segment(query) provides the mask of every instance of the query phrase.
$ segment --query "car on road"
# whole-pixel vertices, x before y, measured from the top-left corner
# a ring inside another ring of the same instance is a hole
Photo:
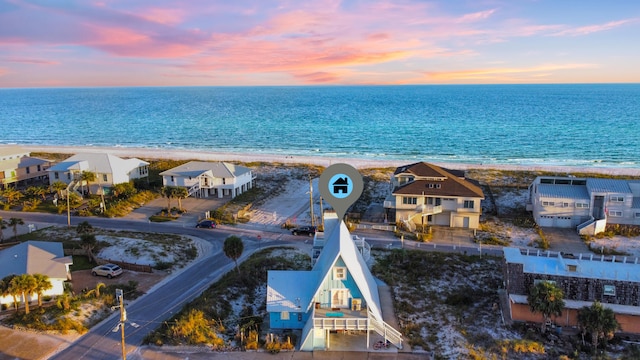
[[[302,227],[298,227],[291,229],[291,233],[294,235],[305,235],[312,236],[314,235],[316,231],[316,227],[312,226],[300,226]]]
[[[117,276],[121,275],[123,272],[122,267],[121,269],[118,265],[112,264],[103,264],[105,265],[100,265],[93,268],[91,272],[92,276],[105,276],[110,279]]]
[[[216,228],[217,225],[215,221],[209,220],[205,220],[198,222],[195,227],[198,228],[207,228],[212,229]]]

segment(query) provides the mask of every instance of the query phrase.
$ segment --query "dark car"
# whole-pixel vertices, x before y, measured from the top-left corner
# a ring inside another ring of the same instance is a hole
[[[298,227],[291,229],[291,233],[294,235],[305,235],[312,236],[314,235],[316,231],[316,227],[310,226],[301,226],[303,227]]]
[[[203,220],[196,224],[195,228],[207,228],[212,229],[216,228],[216,224],[215,221],[209,220]]]

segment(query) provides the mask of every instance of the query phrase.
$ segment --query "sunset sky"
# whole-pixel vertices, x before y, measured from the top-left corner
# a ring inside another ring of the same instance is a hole
[[[640,82],[640,1],[632,0],[390,0],[386,1],[368,0],[181,0],[0,0],[0,87],[151,86],[421,84]]]

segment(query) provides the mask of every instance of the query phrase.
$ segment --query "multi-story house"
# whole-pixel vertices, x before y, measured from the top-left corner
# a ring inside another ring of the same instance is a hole
[[[246,167],[225,162],[210,162],[192,161],[160,173],[164,186],[177,186],[186,187],[190,196],[201,197],[207,197],[214,196],[219,198],[228,197],[235,197],[251,189],[254,185],[255,178],[251,170]]]
[[[613,224],[640,225],[640,180],[625,180],[594,178],[560,177],[541,176],[536,178],[529,187],[527,210],[531,212],[536,223],[542,227],[576,228],[579,233],[592,235],[604,231],[606,224]]]
[[[477,229],[482,210],[481,201],[485,199],[482,189],[473,181],[466,179],[463,171],[448,170],[429,163],[419,162],[397,168],[391,178],[391,191],[384,202],[387,218],[396,222],[402,222],[412,230],[431,225],[436,225],[460,228]]]
[[[553,254],[546,252],[523,250],[515,248],[504,248],[504,270],[505,287],[508,297],[511,318],[516,321],[543,322],[542,315],[531,313],[527,297],[532,286],[541,281],[552,282],[563,291],[565,306],[562,315],[552,319],[556,324],[562,326],[578,326],[577,318],[578,310],[596,301],[613,310],[621,327],[620,331],[630,333],[640,333],[640,266],[638,259],[618,256],[607,257],[596,255],[579,255],[576,259],[574,255]]]
[[[69,185],[75,191],[88,188],[91,193],[96,194],[102,191],[106,191],[117,184],[130,182],[135,179],[146,178],[148,175],[148,162],[135,158],[123,159],[114,155],[102,153],[83,153],[74,155],[48,169],[50,185],[58,181]],[[89,183],[82,180],[82,172],[94,172],[95,176],[95,181]]]
[[[34,183],[42,181],[46,181],[48,174],[47,169],[52,166],[52,161],[29,156],[31,153],[18,147],[0,147],[0,188],[5,188],[10,185],[18,185]]]
[[[377,282],[371,273],[363,256],[362,248],[358,249],[358,241],[354,241],[345,224],[333,213],[325,213],[325,231],[320,252],[310,271],[268,271],[267,290],[267,310],[270,319],[269,324],[272,329],[297,329],[302,331],[300,342],[300,350],[307,351],[330,349],[333,336],[362,336],[364,347],[369,347],[372,336],[387,340],[398,348],[402,348],[402,335],[383,320],[382,308]]]

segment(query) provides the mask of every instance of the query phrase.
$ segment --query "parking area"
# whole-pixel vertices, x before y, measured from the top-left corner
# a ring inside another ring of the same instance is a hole
[[[577,233],[575,229],[567,228],[558,228],[544,227],[542,230],[550,244],[550,250],[555,251],[575,254],[586,253],[590,253],[588,248]]]

